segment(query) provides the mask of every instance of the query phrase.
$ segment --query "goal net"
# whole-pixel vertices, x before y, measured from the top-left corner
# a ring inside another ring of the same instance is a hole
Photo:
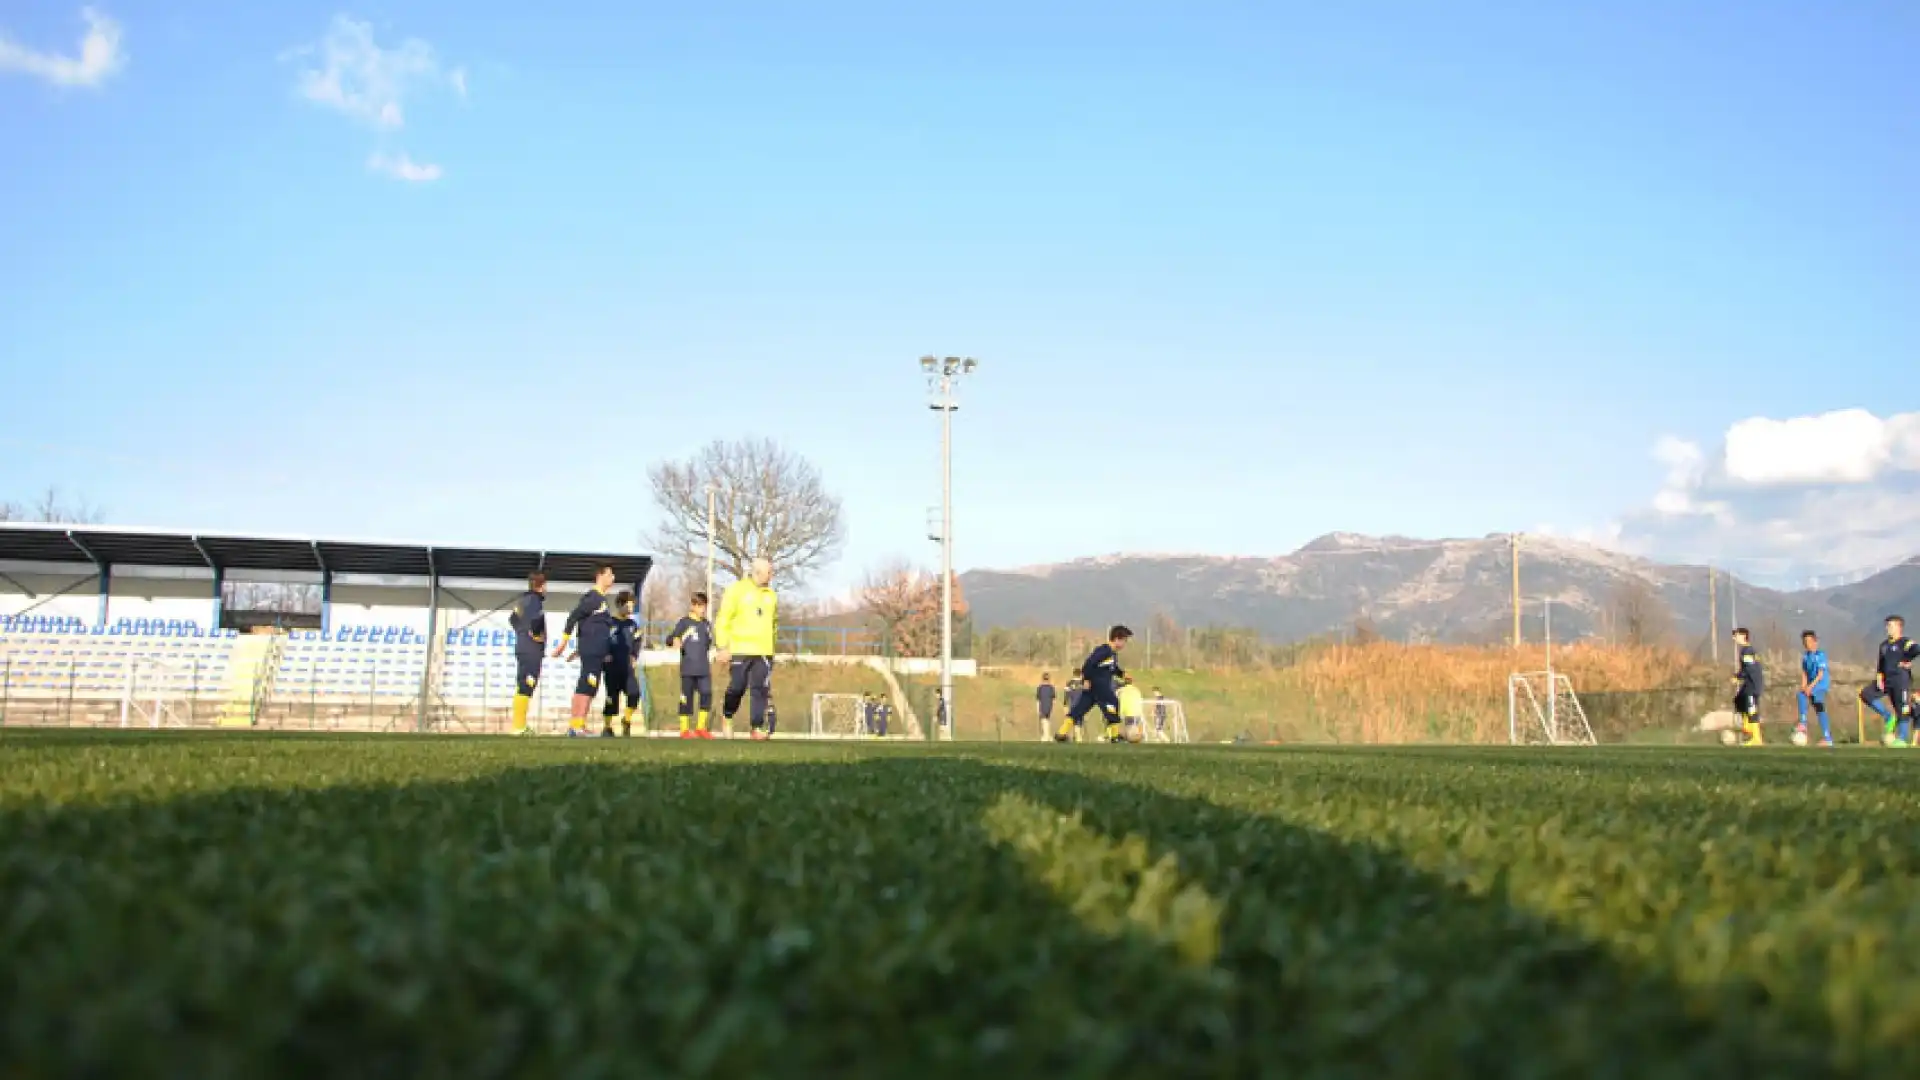
[[[1513,745],[1595,745],[1596,741],[1587,717],[1567,675],[1551,672],[1515,673],[1510,674],[1508,682],[1510,741]]]
[[[1158,698],[1146,700],[1142,706],[1143,741],[1151,742],[1183,744],[1191,742],[1182,703],[1176,700]]]
[[[810,734],[815,737],[830,738],[856,738],[879,734],[879,729],[869,730],[864,697],[859,694],[837,693],[816,693],[812,700]],[[887,731],[895,734],[895,725],[889,715]]]

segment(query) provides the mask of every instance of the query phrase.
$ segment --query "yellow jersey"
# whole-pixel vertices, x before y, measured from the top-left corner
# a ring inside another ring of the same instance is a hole
[[[777,593],[770,587],[762,587],[748,577],[729,585],[724,594],[718,616],[714,622],[714,642],[717,648],[743,656],[774,656],[777,628]]]

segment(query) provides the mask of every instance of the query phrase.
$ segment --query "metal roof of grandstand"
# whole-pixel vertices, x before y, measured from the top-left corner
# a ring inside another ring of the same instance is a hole
[[[618,582],[638,582],[651,567],[651,558],[645,555],[565,552],[316,539],[214,535],[95,525],[60,525],[0,522],[0,562],[39,562],[179,568],[216,568],[224,572],[263,571],[402,576],[514,580],[543,569],[553,582],[590,582],[598,564],[613,564]]]

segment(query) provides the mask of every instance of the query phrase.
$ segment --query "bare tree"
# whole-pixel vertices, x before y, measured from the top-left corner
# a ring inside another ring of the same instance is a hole
[[[57,487],[50,486],[30,505],[0,501],[0,521],[13,521],[58,524],[98,524],[104,519],[101,510],[83,500],[70,503],[66,502]]]
[[[1672,611],[1644,579],[1635,576],[1626,578],[1615,591],[1608,613],[1615,639],[1626,645],[1641,646],[1662,644],[1671,638],[1674,627]]]
[[[683,568],[656,564],[643,585],[638,605],[641,621],[649,623],[672,623],[685,612],[692,590],[692,575]]]
[[[770,440],[714,441],[686,461],[658,463],[649,470],[652,495],[663,519],[649,539],[661,556],[690,565],[704,565],[708,540],[708,492],[711,487],[716,498],[713,537],[717,563],[736,578],[744,577],[752,558],[765,556],[773,562],[776,584],[795,587],[837,559],[844,540],[841,500],[827,491],[816,467]]]
[[[941,631],[941,589],[938,575],[921,572],[902,560],[867,573],[860,591],[861,604],[879,625],[893,653],[903,656],[926,657],[938,654]],[[956,618],[963,618],[968,609],[957,578],[953,584],[953,610]]]

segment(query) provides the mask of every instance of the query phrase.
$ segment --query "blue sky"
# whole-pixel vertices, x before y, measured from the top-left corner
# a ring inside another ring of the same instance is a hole
[[[928,350],[980,356],[956,435],[960,565],[1012,566],[1117,551],[1283,552],[1329,530],[1447,536],[1545,528],[1662,556],[1809,572],[1873,564],[1920,551],[1920,12],[1914,4],[1592,4],[978,3],[928,11],[887,3],[577,3],[544,13],[496,1],[225,5],[17,0],[0,13],[0,364],[9,403],[0,437],[0,496],[24,497],[52,482],[139,524],[577,548],[631,548],[652,519],[644,468],[716,437],[772,436],[812,459],[845,499],[851,542],[828,587],[894,555],[931,561],[924,514],[937,499],[937,429],[913,360]]]

